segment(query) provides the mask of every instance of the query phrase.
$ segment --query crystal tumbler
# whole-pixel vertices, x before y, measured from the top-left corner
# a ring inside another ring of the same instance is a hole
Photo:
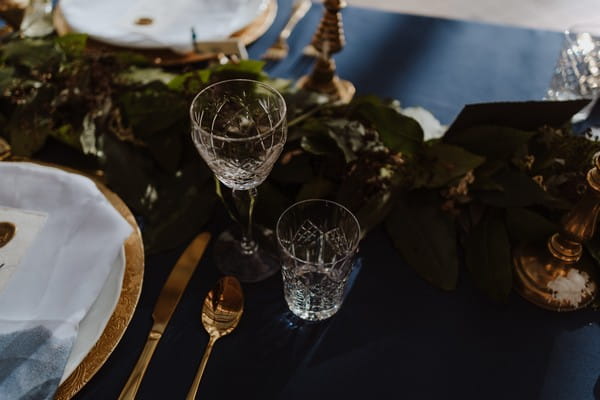
[[[341,205],[332,201],[315,199],[303,201],[293,205],[283,212],[278,221],[276,231],[281,257],[285,299],[291,311],[302,319],[313,321],[322,320],[330,317],[336,313],[342,304],[345,287],[353,265],[354,257],[361,237],[359,222],[349,210]]]

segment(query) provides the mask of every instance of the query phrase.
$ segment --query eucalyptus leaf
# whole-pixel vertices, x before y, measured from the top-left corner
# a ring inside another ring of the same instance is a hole
[[[499,215],[489,212],[471,232],[467,238],[465,259],[467,267],[477,287],[489,296],[493,301],[506,303],[512,287],[512,270],[510,245],[506,228]]]
[[[442,201],[436,193],[425,191],[415,191],[400,198],[386,220],[386,228],[403,259],[424,279],[436,287],[446,290],[452,290],[456,287],[458,276],[457,240],[454,223],[451,216],[441,210]]]

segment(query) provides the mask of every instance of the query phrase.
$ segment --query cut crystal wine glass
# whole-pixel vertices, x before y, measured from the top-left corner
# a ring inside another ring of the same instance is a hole
[[[193,101],[190,109],[192,138],[197,149],[216,177],[222,184],[232,189],[233,197],[237,205],[243,205],[245,197],[249,197],[249,203],[246,207],[247,220],[245,224],[240,220],[241,234],[237,236],[232,229],[221,234],[215,246],[217,266],[223,273],[236,276],[243,282],[255,282],[265,279],[279,269],[279,264],[275,258],[259,247],[258,242],[254,239],[252,219],[258,186],[266,179],[282,151],[287,136],[286,105],[284,99],[277,90],[261,82],[244,79],[235,79],[220,82],[210,85],[197,94]]]

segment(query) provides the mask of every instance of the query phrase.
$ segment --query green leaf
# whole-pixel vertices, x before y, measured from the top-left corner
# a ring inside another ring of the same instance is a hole
[[[87,41],[88,36],[86,34],[76,33],[70,33],[63,36],[56,37],[55,41],[57,44],[68,57],[75,58],[80,57],[83,53],[86,47]]]
[[[306,152],[296,155],[284,152],[279,161],[275,165],[268,178],[280,183],[289,184],[302,184],[312,179],[313,175],[310,156]],[[282,160],[289,158],[285,163]]]
[[[162,68],[141,68],[133,66],[127,70],[121,73],[117,78],[117,82],[125,84],[147,84],[154,81],[158,81],[168,85],[177,75],[164,71]]]
[[[218,66],[214,68],[211,77],[217,80],[234,79],[240,78],[242,79],[265,80],[267,75],[263,73],[264,61],[252,60],[240,60],[240,63],[230,63]]]
[[[156,223],[151,225],[143,231],[144,241],[147,252],[151,254],[174,248],[183,242],[189,239],[199,232],[208,221],[212,215],[216,197],[212,183],[199,187],[191,185],[185,190],[179,192],[176,206],[171,205],[169,212],[161,213],[162,218]]]
[[[554,233],[558,231],[558,226],[554,223],[539,214],[524,208],[508,208],[506,212],[506,221],[509,234],[512,239],[518,242],[537,242],[545,240]]]
[[[486,191],[479,193],[479,197],[483,203],[494,206],[503,208],[512,207],[525,207],[535,205],[542,205],[551,208],[568,209],[570,205],[546,192],[530,177],[523,172],[512,169],[506,169],[493,177],[493,180],[502,187],[502,191]]]
[[[364,237],[370,231],[382,222],[388,215],[394,207],[395,203],[395,198],[390,191],[383,191],[372,196],[357,210],[354,213],[360,223],[361,231],[361,235]],[[344,203],[344,200],[337,198],[339,202]]]
[[[413,119],[403,115],[393,108],[380,102],[366,101],[356,100],[354,111],[364,119],[372,123],[375,128],[379,133],[381,141],[392,151],[410,154],[418,150],[423,141],[423,131],[419,124]]]
[[[182,157],[183,147],[183,140],[180,133],[183,130],[176,128],[170,129],[153,135],[147,139],[148,151],[157,162],[162,169],[170,173],[175,173],[179,166]]]
[[[512,268],[510,252],[510,245],[507,232],[501,218],[493,212],[485,216],[478,225],[476,225],[469,235],[466,242],[466,265],[472,276],[476,286],[496,302],[506,302],[512,286]]]
[[[57,66],[61,59],[61,54],[52,41],[36,39],[22,39],[24,40],[11,41],[3,45],[0,49],[2,56],[2,60],[11,65],[19,65],[32,70],[50,70]]]
[[[283,211],[291,204],[291,200],[276,186],[268,181],[261,184],[258,188],[258,195],[255,208],[256,222],[271,229],[275,229],[276,222]]]
[[[427,161],[427,165],[428,169],[431,173],[430,179],[425,186],[431,188],[443,187],[455,179],[461,177],[471,170],[473,170],[483,164],[485,158],[474,154],[467,151],[458,146],[450,145],[440,142],[436,142],[431,146],[426,146],[423,153]]]
[[[0,69],[0,94],[2,94],[7,88],[11,87],[16,80],[15,73],[15,69],[11,67],[1,66]]]
[[[332,194],[335,186],[331,181],[326,179],[322,177],[316,177],[303,185],[302,186],[296,197],[296,201],[319,198],[326,198]]]
[[[166,130],[182,120],[188,120],[188,109],[189,105],[186,99],[181,97],[178,93],[170,90],[163,84],[156,81],[137,90],[126,91],[120,96],[119,100],[125,119],[132,128],[137,138],[147,139],[152,135]]]
[[[416,191],[399,200],[386,220],[386,228],[402,257],[410,267],[414,268],[421,277],[433,285],[445,290],[452,290],[456,287],[458,276],[458,264],[456,231],[452,217],[441,211],[441,200],[435,192]]]
[[[147,216],[151,214],[157,199],[156,189],[157,185],[156,179],[150,158],[138,149],[134,148],[132,144],[119,141],[110,135],[103,135],[101,143],[104,156],[103,163],[107,185],[118,194],[135,213]]]
[[[64,124],[51,132],[50,135],[61,142],[78,149],[81,149],[80,133],[75,130],[72,125],[68,124]]]
[[[450,144],[453,144],[462,147],[471,152],[485,157],[489,159],[509,159],[521,146],[526,145],[535,133],[499,126],[491,126],[483,125],[470,128],[460,132],[457,132],[445,141]]]
[[[315,135],[311,136],[306,136],[302,137],[301,142],[301,147],[308,153],[319,156],[332,156],[337,155],[342,153],[335,140],[327,135]]]
[[[198,92],[206,85],[210,78],[212,71],[209,69],[202,69],[181,74],[174,77],[167,84],[170,89],[178,91],[184,91],[192,93]]]

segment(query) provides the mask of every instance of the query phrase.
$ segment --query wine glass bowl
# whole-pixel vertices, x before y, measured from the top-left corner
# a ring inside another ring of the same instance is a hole
[[[218,179],[226,186],[235,190],[246,190],[257,187],[266,179],[283,148],[286,138],[287,127],[285,118],[286,110],[285,102],[279,93],[265,84],[255,81],[238,79],[216,83],[206,88],[197,95],[192,104],[191,112],[192,126],[192,138],[200,154]]]
[[[222,272],[238,277],[242,282],[253,282],[261,280],[271,275],[279,269],[279,263],[262,250],[254,239],[252,229],[252,214],[258,186],[266,179],[283,149],[287,136],[286,103],[278,91],[262,82],[245,79],[233,79],[212,84],[198,93],[192,102],[190,110],[192,139],[199,153],[220,182],[230,188],[239,208],[246,194],[249,198],[248,221],[243,228],[239,241],[231,231],[221,235],[215,248],[217,255],[217,265]]]

